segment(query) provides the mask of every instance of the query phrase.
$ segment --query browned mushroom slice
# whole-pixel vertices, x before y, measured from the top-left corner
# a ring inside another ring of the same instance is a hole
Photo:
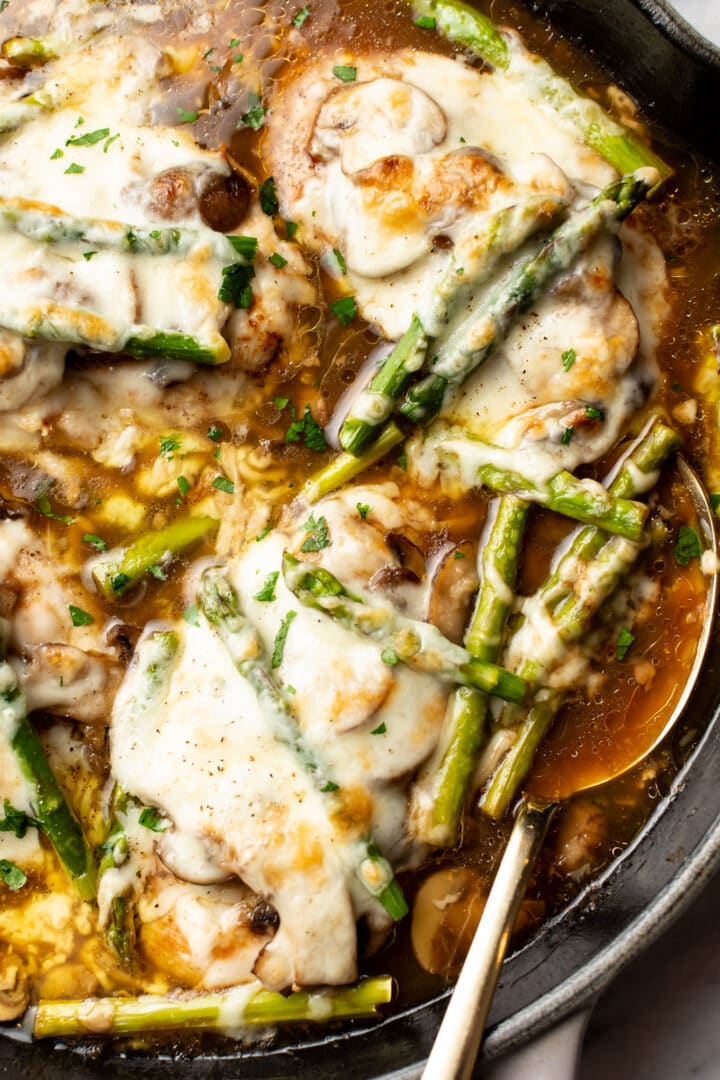
[[[0,1023],[15,1020],[24,1013],[29,1003],[29,991],[26,978],[21,974],[20,966],[13,964],[6,966],[0,978]]]
[[[486,902],[486,886],[482,879],[470,869],[458,867],[444,867],[428,876],[418,891],[413,908],[411,931],[412,946],[417,960],[427,972],[455,977],[459,972]]]
[[[19,672],[30,710],[43,710],[90,724],[107,722],[115,694],[124,673],[122,666],[110,657],[89,654],[63,642],[27,646],[24,650],[27,662]]]
[[[442,555],[433,575],[428,603],[428,620],[440,629],[445,636],[455,643],[462,643],[465,629],[469,620],[472,600],[478,588],[478,578],[474,555],[473,545],[468,541],[464,541],[457,545],[449,548]]]
[[[171,168],[156,176],[152,181],[148,201],[148,208],[154,213],[163,218],[170,220],[178,220],[186,217],[194,212],[196,204],[195,175],[187,169],[177,168]]]
[[[246,217],[252,194],[251,186],[244,177],[235,173],[225,176],[215,173],[206,180],[199,197],[199,211],[204,223],[217,232],[228,233],[238,228]]]

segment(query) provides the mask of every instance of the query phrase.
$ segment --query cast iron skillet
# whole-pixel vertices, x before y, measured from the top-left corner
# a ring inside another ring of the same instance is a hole
[[[517,1046],[581,1007],[612,980],[616,973],[663,930],[698,893],[720,863],[720,663],[712,659],[689,706],[690,716],[709,719],[702,740],[645,827],[627,851],[591,888],[505,963],[492,1010],[483,1055],[491,1058]],[[357,1023],[336,1034],[294,1043],[292,1034],[270,1051],[246,1051],[240,1064],[237,1055],[194,1058],[124,1056],[109,1048],[94,1053],[67,1051],[46,1043],[30,1044],[0,1038],[0,1075],[27,1080],[85,1080],[120,1075],[127,1080],[229,1080],[239,1076],[252,1080],[313,1076],[313,1080],[370,1080],[412,1080],[429,1049],[446,1001],[446,996],[375,1025]],[[701,38],[661,0],[538,0],[532,6],[598,58],[610,76],[640,102],[646,115],[662,129],[665,139],[682,147],[693,145],[720,163],[720,129],[714,111],[720,96],[720,53]],[[716,633],[709,656],[717,655],[720,635]]]

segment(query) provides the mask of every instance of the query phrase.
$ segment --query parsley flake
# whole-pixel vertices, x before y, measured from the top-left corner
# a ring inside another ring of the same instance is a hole
[[[180,492],[181,497],[184,499],[187,495],[190,489],[190,485],[188,480],[183,474],[177,478],[177,486]]]
[[[155,578],[163,582],[167,580],[167,574],[163,568],[157,563],[156,563],[148,567],[148,572]]]
[[[274,178],[271,176],[263,182],[259,190],[259,195],[261,207],[265,214],[272,217],[278,213],[279,209],[279,203],[277,197]]]
[[[278,253],[276,252],[268,257],[268,262],[275,266],[276,268],[280,269],[284,268],[287,264],[288,260],[283,257]]]
[[[0,880],[12,891],[16,891],[23,887],[27,881],[27,876],[16,864],[4,859],[0,859]]]
[[[259,130],[264,126],[267,110],[262,104],[262,100],[259,94],[251,91],[248,95],[248,110],[243,114],[237,128],[248,127],[255,131]]]
[[[347,265],[342,252],[337,249],[333,249],[333,254],[340,270],[343,275],[347,275]]]
[[[367,519],[367,516],[371,508],[369,504],[365,504],[358,502],[356,505],[360,518],[364,521]]]
[[[159,810],[153,807],[146,807],[139,813],[138,821],[140,825],[154,832],[160,833],[166,831],[169,827],[169,823]]]
[[[41,490],[37,493],[35,506],[36,510],[43,516],[49,519],[58,521],[65,524],[72,524],[76,521],[73,517],[65,515],[58,515],[53,511],[52,506],[47,490]]]
[[[89,613],[74,605],[70,604],[69,608],[72,624],[77,627],[88,625],[94,622],[94,617]]]
[[[85,167],[80,165],[76,163],[71,163],[65,171],[66,175],[70,174],[71,175],[81,174],[85,172]]]
[[[562,365],[565,372],[569,371],[573,365],[576,359],[576,351],[572,348],[571,348],[562,352],[561,357]]]
[[[357,75],[357,69],[353,66],[337,65],[333,67],[333,75],[341,81],[346,83],[355,82]]]
[[[356,314],[356,305],[354,296],[345,296],[330,304],[330,310],[337,318],[343,327],[347,327],[354,318]]]
[[[251,282],[255,276],[255,270],[253,266],[235,263],[223,268],[222,273],[222,283],[217,296],[222,302],[231,304],[238,309],[248,309],[252,302],[252,293]]]
[[[103,153],[107,154],[110,147],[116,140],[120,138],[120,133],[114,135],[107,139],[103,147]],[[173,140],[175,146],[180,145]]]
[[[271,662],[271,667],[275,670],[282,662],[285,645],[290,626],[297,615],[296,611],[290,609],[285,616],[282,621],[279,629],[275,638]]]
[[[3,808],[4,817],[0,821],[0,831],[8,831],[13,832],[16,838],[21,839],[25,836],[29,827],[39,827],[40,823],[37,819],[13,807],[9,800],[5,797]]]
[[[370,732],[371,735],[384,735],[387,731],[387,725],[383,722]]]
[[[293,17],[291,21],[293,26],[297,28],[300,28],[309,16],[310,12],[308,6],[303,6]]]
[[[326,441],[324,431],[313,417],[309,404],[306,404],[303,417],[291,423],[286,434],[285,439],[287,443],[297,442],[302,439],[307,449],[318,452],[326,450]]]
[[[403,471],[407,471],[407,455],[405,450],[398,455],[397,464]]]
[[[197,122],[198,114],[196,111],[189,111],[178,105],[177,110],[177,122],[181,124]]]
[[[169,461],[173,460],[175,454],[180,450],[181,444],[181,439],[179,435],[173,434],[174,435],[162,436],[159,439],[159,455]]]
[[[216,476],[212,482],[212,487],[222,491],[230,495],[234,494],[235,490],[235,486],[233,482],[224,476]]]
[[[229,43],[229,48],[234,48],[238,47],[241,43],[240,39],[236,38],[232,38]]]
[[[50,157],[50,160],[56,160],[64,157],[64,152],[61,148],[57,148]]]
[[[275,588],[279,575],[279,571],[273,571],[266,576],[264,583],[261,589],[255,594],[254,599],[260,602],[271,602],[276,600]]]
[[[223,435],[222,429],[217,425],[211,425],[207,431],[207,436],[211,441],[217,442],[221,440]]]
[[[701,539],[696,529],[692,527],[683,526],[679,529],[677,539],[673,550],[673,554],[676,562],[682,567],[686,567],[692,558],[700,558],[703,553],[703,548]]]
[[[390,648],[384,648],[381,653],[381,659],[387,666],[393,667],[398,664],[398,657],[394,650]]]
[[[330,546],[331,542],[326,518],[323,516],[316,520],[312,514],[302,527],[308,534],[300,548],[303,553],[310,553],[322,550]]]
[[[252,262],[256,257],[258,249],[258,242],[257,238],[248,236],[226,236],[234,250],[249,262]]]
[[[465,553],[459,550],[455,550],[455,551],[453,556],[455,560],[461,560],[465,558],[466,557]]]
[[[563,429],[561,437],[561,445],[568,445],[573,437],[575,430],[573,426],[568,426]]]
[[[296,222],[289,220],[285,220],[285,234],[287,240],[291,240],[296,235],[299,226]]]
[[[200,617],[198,605],[193,603],[184,609],[182,616],[183,620],[190,625],[196,626],[200,626]]]
[[[95,250],[91,250],[83,253],[83,259],[86,261],[90,261],[95,254],[99,253]]]
[[[82,542],[88,544],[97,550],[102,552],[107,550],[107,544],[99,535],[87,533],[82,535]]]
[[[716,516],[720,516],[720,493],[714,493],[710,495],[710,501],[712,508],[716,515]]]
[[[66,142],[66,146],[91,146],[108,138],[110,134],[109,128],[104,128],[85,133],[83,135],[70,137]]]
[[[593,406],[586,406],[586,415],[588,419],[596,419],[603,420],[605,415],[603,409]]]
[[[618,661],[624,661],[628,651],[635,640],[635,636],[625,627],[622,627],[618,634],[616,645],[616,657]]]
[[[255,538],[256,542],[258,542],[262,540],[269,534],[272,529],[271,525],[267,525]]]
[[[414,21],[416,26],[422,29],[433,30],[436,28],[436,18],[429,16],[418,16]]]
[[[338,784],[332,781],[328,780],[319,790],[323,793],[328,793],[332,792],[337,791],[339,787]]]

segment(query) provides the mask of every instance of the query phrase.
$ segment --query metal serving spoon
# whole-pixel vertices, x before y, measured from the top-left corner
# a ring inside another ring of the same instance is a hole
[[[535,861],[543,843],[550,822],[562,800],[527,796],[520,808],[471,945],[423,1073],[423,1080],[469,1080],[472,1074],[507,946]],[[684,711],[700,675],[712,633],[720,589],[717,573],[709,578],[706,612],[693,663],[686,684],[668,720],[649,746],[643,746],[634,759],[611,774],[577,787],[572,794],[615,780],[648,756],[668,734]],[[714,514],[702,482],[682,456],[677,457],[677,468],[694,506],[707,548],[718,557],[718,540]]]

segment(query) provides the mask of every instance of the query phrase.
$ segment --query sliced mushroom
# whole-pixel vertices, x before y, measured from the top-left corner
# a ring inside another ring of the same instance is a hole
[[[191,171],[181,168],[171,168],[156,176],[152,182],[148,199],[148,208],[163,219],[176,220],[189,216],[194,210],[196,205],[195,176]]]
[[[468,540],[445,550],[437,565],[432,578],[428,602],[428,620],[440,629],[443,634],[455,643],[462,643],[464,632],[468,622],[473,598],[478,588],[478,576],[475,562],[473,546]]]
[[[0,979],[0,1023],[15,1020],[24,1013],[29,1003],[29,989],[27,980],[22,974],[18,965],[7,966]]]
[[[444,867],[428,876],[419,889],[413,908],[411,931],[412,948],[419,963],[429,973],[455,977],[460,970],[486,902],[486,887],[481,878],[472,870],[459,867]]]
[[[31,710],[44,710],[63,716],[67,716],[86,724],[107,723],[114,698],[124,672],[120,664],[108,657],[91,654],[64,643],[27,645],[24,651],[26,662],[18,672]]]
[[[235,173],[225,176],[215,172],[206,180],[199,197],[199,212],[205,223],[213,230],[223,233],[230,233],[241,225],[247,213],[252,195],[252,188],[244,177]]]

